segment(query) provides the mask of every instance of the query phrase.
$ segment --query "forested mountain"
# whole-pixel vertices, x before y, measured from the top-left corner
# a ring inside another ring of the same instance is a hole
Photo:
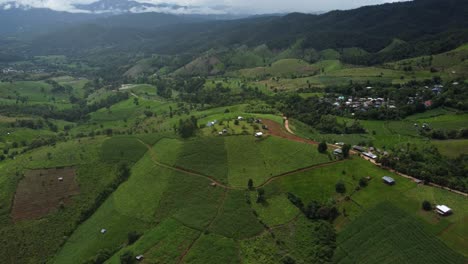
[[[48,9],[39,8],[35,9],[13,8],[5,9],[5,7],[0,6],[0,36],[21,34],[28,35],[43,32],[41,33],[49,32],[80,23],[93,20],[102,16],[97,14],[69,13],[70,12],[59,12]]]
[[[468,29],[468,1],[460,0],[416,0],[416,1],[369,6],[347,11],[334,11],[320,15],[311,15],[295,13],[284,16],[259,17],[230,21],[210,21],[203,23],[192,23],[199,20],[160,14],[131,14],[100,19],[90,24],[74,27],[37,38],[31,42],[29,51],[33,54],[38,53],[48,53],[59,50],[72,55],[78,53],[83,54],[90,50],[110,49],[127,52],[163,53],[198,52],[213,48],[237,45],[255,46],[265,44],[272,49],[284,49],[302,39],[303,48],[313,48],[319,50],[330,48],[337,49],[351,47],[358,47],[370,52],[375,53],[383,49],[396,38],[406,41],[390,51],[384,52],[375,59],[370,57],[348,58],[363,63],[376,63],[390,59],[417,55],[421,52],[428,53],[442,52],[456,47],[468,40],[467,27]]]

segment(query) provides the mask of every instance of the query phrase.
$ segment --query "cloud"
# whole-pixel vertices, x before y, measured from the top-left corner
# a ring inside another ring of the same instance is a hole
[[[175,4],[191,8],[174,9],[158,8],[149,9],[148,11],[181,13],[185,12],[190,13],[199,13],[203,14],[210,13],[214,14],[221,13],[247,13],[251,14],[272,13],[295,12],[306,12],[325,11],[339,9],[350,9],[365,5],[370,5],[379,4],[387,2],[395,2],[403,0],[133,0],[141,3],[164,4]],[[59,11],[80,12],[72,4],[90,4],[98,0],[0,0],[0,4],[13,2],[18,6],[25,6],[35,8],[48,8]],[[8,8],[13,8],[11,4]]]
[[[326,11],[340,9],[350,9],[362,6],[380,4],[390,2],[407,1],[409,0],[135,0],[139,2],[156,4],[165,3],[170,3],[187,6],[200,6],[211,7],[215,9],[219,7],[229,10],[232,12],[251,13],[271,13],[294,12],[307,12]]]

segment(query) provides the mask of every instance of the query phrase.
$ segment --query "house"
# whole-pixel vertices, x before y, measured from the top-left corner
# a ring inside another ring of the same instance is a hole
[[[343,154],[343,153],[342,149],[336,149],[333,151],[334,155],[339,156]]]
[[[58,180],[59,181],[63,181],[65,179],[63,177],[59,177]]]
[[[377,159],[377,155],[374,154],[370,152],[363,152],[362,154],[367,157],[373,159]]]
[[[395,180],[392,178],[388,176],[386,176],[382,177],[382,178],[384,182],[385,183],[389,185],[393,185],[395,184]]]
[[[256,132],[255,135],[255,137],[262,137],[263,136],[263,132]]]
[[[103,234],[104,234],[108,231],[105,229],[101,229],[100,233]]]
[[[213,120],[215,121],[208,122],[206,126],[209,127],[210,127],[214,126],[217,122],[217,120]]]
[[[244,118],[242,116],[238,116],[237,120],[242,121]]]
[[[143,255],[139,255],[134,258],[138,261],[142,261],[144,258],[144,256]]]
[[[352,147],[354,148],[353,149],[360,152],[365,152],[365,148],[357,145],[356,145]]]
[[[450,215],[452,212],[451,208],[450,208],[445,205],[437,205],[436,208],[436,212],[441,215],[444,216]]]

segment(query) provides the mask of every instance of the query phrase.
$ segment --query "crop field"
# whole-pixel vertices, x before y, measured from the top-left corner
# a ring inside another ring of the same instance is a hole
[[[244,188],[247,184],[248,180],[252,179],[255,185],[259,185],[272,177],[282,173],[330,161],[329,157],[324,154],[319,154],[315,146],[287,140],[282,138],[272,137],[265,138],[260,140],[252,136],[228,136],[224,137],[213,137],[191,140],[180,143],[175,140],[165,139],[157,143],[154,148],[158,158],[163,163],[198,172],[214,177],[222,182],[227,183],[232,186]],[[275,151],[282,148],[281,152]]]
[[[139,160],[143,156],[147,149],[136,137],[128,136],[117,136],[108,139],[103,142],[101,156],[103,160],[110,161],[115,161],[122,160],[135,162]]]
[[[53,168],[55,169],[32,170],[26,172],[23,180],[20,181],[15,197],[12,212],[12,217],[14,221],[39,218],[57,209],[61,206],[64,206],[71,201],[72,196],[79,194],[79,188],[75,178],[75,169],[71,168]]]
[[[145,261],[152,263],[177,263],[183,253],[200,234],[200,232],[187,227],[175,220],[169,218],[155,227],[146,232],[135,244],[125,247],[113,255],[113,257],[108,260],[108,263],[121,264],[119,257],[126,251],[130,251],[137,255],[143,254],[145,257]]]
[[[449,248],[442,242],[434,236],[429,233],[420,225],[416,219],[389,203],[382,203],[364,213],[344,230],[338,236],[338,249],[334,256],[337,263],[465,263],[464,258]]]
[[[241,239],[242,238],[248,238],[256,235],[262,232],[264,228],[257,219],[249,205],[246,201],[246,194],[242,191],[228,191],[219,212],[219,213],[212,223],[208,230],[211,232],[219,234],[229,238]]]
[[[447,130],[452,129],[467,128],[468,126],[468,114],[448,114],[446,115],[442,115],[426,118],[422,118],[418,120],[418,122],[423,123],[427,123],[431,128],[436,129]]]

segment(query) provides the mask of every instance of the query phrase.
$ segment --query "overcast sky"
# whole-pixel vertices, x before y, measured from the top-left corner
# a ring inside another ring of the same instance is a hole
[[[304,12],[327,11],[337,9],[350,9],[365,5],[371,5],[389,2],[403,1],[401,0],[134,0],[140,2],[145,2],[157,4],[160,3],[168,3],[186,6],[193,6],[216,9],[228,10],[232,12],[257,13],[258,14],[264,13],[287,12]],[[0,4],[2,3],[13,2],[34,7],[43,7],[63,11],[73,11],[72,4],[77,3],[83,4],[95,2],[97,0],[0,0]]]

